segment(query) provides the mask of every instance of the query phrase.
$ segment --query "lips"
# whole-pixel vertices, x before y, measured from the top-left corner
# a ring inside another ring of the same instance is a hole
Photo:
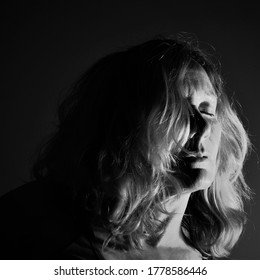
[[[209,157],[205,154],[198,153],[200,154],[192,154],[187,156],[187,158],[194,160],[195,160],[201,161],[206,159]]]
[[[198,162],[202,162],[208,159],[208,157],[204,156],[202,157],[195,157],[195,161]]]
[[[187,160],[186,162],[187,166],[190,166],[190,168],[195,169],[204,169],[208,170],[210,167],[210,161],[208,157],[206,156],[196,156],[198,157],[193,157],[187,158]]]
[[[191,165],[191,167],[195,167],[204,166],[206,162],[207,163],[209,158],[208,157],[207,155],[197,154],[193,154],[195,155],[190,155],[186,157],[186,164]]]

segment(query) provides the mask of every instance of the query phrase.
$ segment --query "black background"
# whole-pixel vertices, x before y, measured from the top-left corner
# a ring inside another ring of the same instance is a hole
[[[34,156],[35,150],[46,136],[53,130],[57,106],[68,86],[87,68],[97,59],[122,47],[141,42],[159,34],[167,35],[185,32],[197,37],[202,47],[215,46],[216,56],[221,62],[227,92],[237,100],[236,107],[254,145],[254,150],[245,165],[246,180],[255,192],[255,199],[248,211],[249,220],[246,231],[231,255],[231,259],[260,259],[260,247],[258,237],[260,233],[258,212],[260,213],[259,185],[260,179],[259,153],[260,129],[259,83],[260,79],[259,62],[259,44],[260,24],[257,6],[241,5],[224,4],[220,2],[204,1],[182,2],[172,1],[101,1],[52,1],[50,5],[45,1],[28,4],[11,2],[5,5],[3,37],[3,91],[1,95],[1,133],[0,152],[1,158],[0,195],[20,185],[29,178],[29,168]]]

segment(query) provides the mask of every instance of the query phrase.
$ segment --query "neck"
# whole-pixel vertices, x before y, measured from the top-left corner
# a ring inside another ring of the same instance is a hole
[[[164,233],[157,245],[157,247],[184,247],[186,248],[187,246],[184,240],[182,232],[181,227],[182,220],[187,206],[190,195],[190,193],[185,193],[180,195],[180,197],[174,198],[172,198],[166,202],[165,207],[166,205],[166,210],[172,213],[169,220]],[[164,219],[165,218],[165,214],[163,214],[160,218],[160,219]]]

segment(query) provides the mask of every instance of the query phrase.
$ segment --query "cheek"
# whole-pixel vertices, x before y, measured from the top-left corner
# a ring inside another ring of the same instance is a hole
[[[221,139],[221,133],[222,133],[220,124],[218,123],[212,126],[211,138],[212,148],[215,155],[216,156],[219,150]]]

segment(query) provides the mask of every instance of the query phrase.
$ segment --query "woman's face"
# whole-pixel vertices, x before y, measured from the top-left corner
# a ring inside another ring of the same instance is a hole
[[[221,127],[216,114],[217,98],[214,94],[214,91],[208,78],[204,76],[203,86],[191,93],[187,99],[191,106],[190,121],[190,134],[188,142],[184,147],[192,153],[183,157],[184,165],[184,172],[187,177],[184,181],[187,188],[192,192],[210,187],[215,178],[217,170],[217,155],[219,150],[221,135]]]

